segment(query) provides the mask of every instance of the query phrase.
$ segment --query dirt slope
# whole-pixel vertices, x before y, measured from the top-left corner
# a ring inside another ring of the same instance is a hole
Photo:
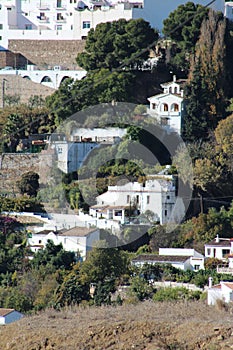
[[[125,305],[118,307],[84,308],[84,307],[69,309],[59,312],[48,310],[35,316],[26,317],[16,323],[0,327],[0,350],[89,350],[128,350],[132,349],[143,350],[192,350],[196,349],[213,350],[233,349],[233,315],[231,310],[219,310],[214,307],[209,307],[203,302],[175,303],[161,303],[146,302],[136,305]]]

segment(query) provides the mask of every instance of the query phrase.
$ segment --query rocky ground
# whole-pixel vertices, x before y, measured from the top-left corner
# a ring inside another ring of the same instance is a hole
[[[0,327],[0,348],[6,350],[92,350],[128,350],[132,349],[145,350],[192,350],[196,349],[213,350],[233,349],[233,317],[232,308],[224,308],[210,307],[203,302],[161,303],[146,302],[135,305],[126,305],[114,307],[105,307],[95,308],[83,307],[68,309],[58,312],[51,309],[33,316],[28,316],[19,321],[12,324]]]

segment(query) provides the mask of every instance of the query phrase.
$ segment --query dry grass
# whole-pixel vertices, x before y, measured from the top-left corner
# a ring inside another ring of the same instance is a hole
[[[233,349],[233,326],[231,309],[224,309],[220,310],[214,307],[209,307],[203,302],[161,303],[146,302],[135,305],[124,305],[120,307],[85,307],[67,308],[60,312],[49,310],[34,316],[26,317],[20,321],[0,328],[0,350],[11,350],[71,350],[108,350],[118,350],[138,349],[142,350],[201,349],[210,350],[217,346],[217,350],[228,349]]]

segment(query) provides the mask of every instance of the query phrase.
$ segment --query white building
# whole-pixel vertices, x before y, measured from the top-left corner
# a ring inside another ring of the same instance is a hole
[[[174,184],[174,179],[172,175],[154,175],[147,179],[145,183],[131,182],[118,186],[108,186],[108,191],[97,197],[97,204],[91,207],[90,208],[90,213],[93,217],[117,220],[124,223],[130,219],[130,217],[140,213],[144,213],[148,210],[154,214],[154,220],[160,222],[160,224],[164,224],[170,221],[177,222],[184,214],[184,206],[180,205],[180,212],[176,212],[176,217],[173,212],[177,198],[176,197],[176,188]]]
[[[0,325],[4,325],[20,320],[23,316],[23,314],[13,309],[0,308]]]
[[[55,141],[51,146],[51,148],[55,148],[57,156],[57,167],[65,173],[67,174],[73,172],[77,171],[82,165],[84,161],[90,153],[94,148],[99,147],[99,144],[94,142],[79,142],[59,141]]]
[[[208,258],[216,258],[220,260],[225,261],[227,260],[228,255],[233,254],[233,239],[227,238],[219,238],[218,234],[215,239],[205,244],[205,257]]]
[[[178,6],[187,2],[186,0],[166,0],[162,2],[159,0],[127,0],[123,2],[119,0],[103,0],[101,1],[93,0],[2,0],[0,7],[0,47],[4,50],[8,48],[8,41],[13,39],[48,40],[79,40],[86,37],[90,28],[95,28],[98,23],[116,20],[123,18],[127,19],[125,20],[142,18],[149,22],[151,26],[161,30],[163,26],[163,20],[167,18],[171,12],[175,10]],[[224,0],[216,0],[211,6],[216,10],[224,12]],[[193,2],[204,5],[208,4],[203,0],[198,0]]]
[[[208,305],[215,305],[218,299],[226,303],[233,302],[233,282],[221,281],[220,284],[212,286],[212,281],[210,277],[209,287],[207,291],[207,301]]]
[[[151,254],[142,254],[138,256],[132,260],[132,264],[140,267],[147,263],[148,264],[170,264],[174,267],[180,269],[184,271],[188,270],[195,271],[202,269],[204,270],[204,256],[193,249],[186,249],[164,248],[159,248],[159,255]]]
[[[113,127],[108,127],[110,128],[74,128],[71,133],[71,141],[78,141],[80,142],[84,140],[86,141],[102,143],[116,143],[126,135],[127,131],[126,129]]]
[[[183,90],[182,88],[186,80],[176,80],[176,76],[173,76],[173,81],[161,84],[161,86],[163,89],[163,93],[159,94],[153,96],[148,98],[150,104],[148,112],[151,116],[157,119],[161,126],[169,132],[174,131],[180,134],[181,132],[181,128],[183,109]]]
[[[100,238],[100,233],[99,229],[95,228],[77,227],[73,227],[73,228],[56,232],[52,231],[43,231],[31,234],[31,237],[28,238],[28,245],[33,252],[37,252],[39,250],[44,248],[49,240],[52,240],[55,245],[62,244],[64,249],[67,251],[75,252],[75,253],[79,252],[82,258],[85,259],[88,251],[90,251],[95,244]]]

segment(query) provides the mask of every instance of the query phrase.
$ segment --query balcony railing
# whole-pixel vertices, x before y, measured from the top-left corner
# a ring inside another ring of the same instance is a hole
[[[36,7],[40,10],[50,10],[51,4],[42,2],[41,0],[39,3],[37,3]]]
[[[233,275],[233,268],[218,266],[217,267],[217,273],[220,273],[229,274]]]

